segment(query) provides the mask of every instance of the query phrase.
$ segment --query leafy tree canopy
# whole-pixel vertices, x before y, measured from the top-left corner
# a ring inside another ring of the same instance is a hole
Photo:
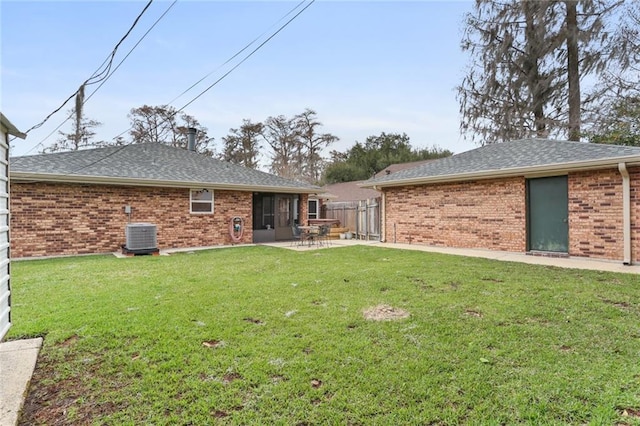
[[[377,136],[369,136],[364,143],[358,142],[345,153],[332,152],[332,162],[325,171],[324,182],[328,184],[368,179],[391,164],[395,164],[446,157],[452,155],[450,151],[442,149],[436,146],[424,149],[414,149],[411,145],[409,137],[404,133],[387,133],[383,132]]]
[[[610,111],[603,114],[604,117],[600,124],[592,133],[588,134],[589,141],[593,143],[599,143],[632,146],[636,146],[640,147],[640,96],[626,97],[617,99],[613,104]]]

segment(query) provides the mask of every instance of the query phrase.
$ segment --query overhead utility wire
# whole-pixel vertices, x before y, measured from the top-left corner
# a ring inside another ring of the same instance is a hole
[[[170,10],[177,2],[179,0],[174,0],[170,5],[164,12],[152,25],[143,35],[133,47],[129,51],[121,61],[117,65],[109,75],[108,75],[102,80],[100,85],[84,100],[85,104],[106,82],[119,68],[122,64],[131,54],[153,29],[165,16]]]
[[[315,2],[315,0],[311,0],[308,4],[295,15],[291,18],[284,24],[274,33],[259,45],[246,56],[237,64],[224,74],[217,80],[200,93],[190,101],[181,107],[178,111],[181,111],[188,106],[194,102],[220,82],[252,56],[279,33],[308,8]]]
[[[274,27],[290,15],[303,4],[307,0],[302,0],[294,7],[266,30],[259,35],[246,45],[240,50],[235,54],[223,63],[207,74],[194,83],[189,87],[170,101],[166,104],[168,105],[171,104],[181,97],[210,76],[217,71],[229,63],[237,57],[264,36]]]
[[[101,80],[90,82],[90,80],[96,78],[104,73],[104,71],[98,73],[107,61],[111,58],[108,68],[110,68],[114,56],[118,48],[131,32],[138,22],[141,17],[149,7],[154,0],[150,0],[137,17],[127,32],[116,45],[112,52],[92,75],[85,81],[81,87],[72,94],[55,110],[46,116],[44,120],[28,129],[25,133],[29,133],[31,131],[40,127],[49,120],[49,118],[58,112],[75,96],[79,93],[82,87],[87,84],[93,84]]]
[[[93,96],[106,82],[120,67],[123,63],[146,37],[155,26],[162,20],[172,7],[176,4],[178,0],[174,0],[171,4],[157,20],[152,25],[129,51],[113,70],[113,71],[103,79],[98,87],[94,89],[92,93],[84,99],[82,103],[83,105],[90,100]],[[68,117],[46,136],[41,141],[24,154],[28,154],[40,146],[66,123],[70,119],[74,116],[74,111]],[[107,62],[108,58],[107,58],[101,67]]]
[[[84,84],[87,85],[95,84],[107,78],[117,51],[119,47],[123,42],[129,35],[137,24],[143,15],[152,4],[153,0],[149,0],[147,4],[136,18],[133,23],[125,34],[116,45],[108,58],[109,62],[108,66],[99,74],[94,76],[87,80]],[[91,78],[96,78],[97,80],[90,82]],[[104,73],[104,77],[100,77],[103,75]]]
[[[174,112],[173,116],[177,114],[204,94],[216,85],[248,59],[272,39],[315,2],[315,0],[311,0],[306,6],[284,24],[275,32],[252,51],[230,70],[213,83],[182,107]],[[76,173],[94,165],[116,154],[134,142],[130,141],[129,143],[125,144],[119,148],[101,158],[100,158],[89,164],[83,166],[67,174]],[[130,128],[113,138],[115,139],[132,129]],[[287,15],[291,13],[290,11]]]
[[[247,55],[238,63],[209,86],[172,114],[167,118],[171,118],[183,110],[215,86],[252,56],[285,28],[301,14],[315,2],[315,0],[311,0],[307,5],[281,26],[265,40]],[[176,100],[203,80],[214,72],[215,70],[201,79],[175,98],[170,103]],[[244,51],[252,44],[256,41],[254,40],[219,67],[216,70],[228,63],[234,58]],[[303,0],[277,22],[282,21],[285,17],[289,15],[302,4],[303,4],[305,0]],[[128,129],[115,136],[113,140],[123,135],[133,128],[129,127]],[[160,124],[167,120],[163,119]]]

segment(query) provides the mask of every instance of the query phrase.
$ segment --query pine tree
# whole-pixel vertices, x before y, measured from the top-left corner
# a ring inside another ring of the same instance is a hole
[[[602,73],[606,62],[601,48],[608,35],[604,28],[605,19],[620,3],[604,0],[561,1],[541,0],[527,0],[505,3],[494,0],[477,0],[474,11],[466,16],[466,27],[461,47],[471,55],[471,62],[467,74],[458,90],[462,119],[460,128],[463,134],[480,145],[530,137],[568,137],[573,140],[580,139],[581,111],[585,102],[595,99],[581,96],[580,83],[585,77]]]

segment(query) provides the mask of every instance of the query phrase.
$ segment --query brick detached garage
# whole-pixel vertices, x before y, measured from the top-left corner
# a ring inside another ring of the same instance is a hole
[[[363,185],[383,192],[382,233],[386,242],[413,243],[443,246],[587,257],[620,261],[628,264],[640,262],[640,148],[538,139],[528,139],[486,146],[368,181]]]
[[[125,240],[125,226],[131,222],[154,223],[157,228],[157,241],[159,249],[197,247],[253,242],[258,233],[264,241],[290,239],[292,222],[305,220],[308,195],[317,192],[319,188],[214,159],[183,149],[153,143],[11,158],[11,246],[13,257],[20,257],[105,253],[118,251]],[[230,231],[231,220],[241,218],[244,224],[242,239],[233,241]]]

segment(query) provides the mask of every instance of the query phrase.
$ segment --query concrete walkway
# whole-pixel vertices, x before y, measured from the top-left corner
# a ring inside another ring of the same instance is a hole
[[[477,249],[466,249],[439,247],[416,244],[382,243],[375,241],[349,240],[332,240],[331,245],[327,247],[306,246],[293,245],[289,242],[266,243],[265,245],[302,251],[357,245],[372,245],[378,247],[439,253],[471,257],[475,257],[498,260],[577,269],[594,270],[623,273],[640,274],[640,265],[624,265],[620,262],[582,258],[559,258],[528,255],[524,253],[508,252]]]
[[[16,425],[36,363],[39,351],[41,347],[43,339],[41,338],[11,341],[0,344],[0,426],[11,426]]]

